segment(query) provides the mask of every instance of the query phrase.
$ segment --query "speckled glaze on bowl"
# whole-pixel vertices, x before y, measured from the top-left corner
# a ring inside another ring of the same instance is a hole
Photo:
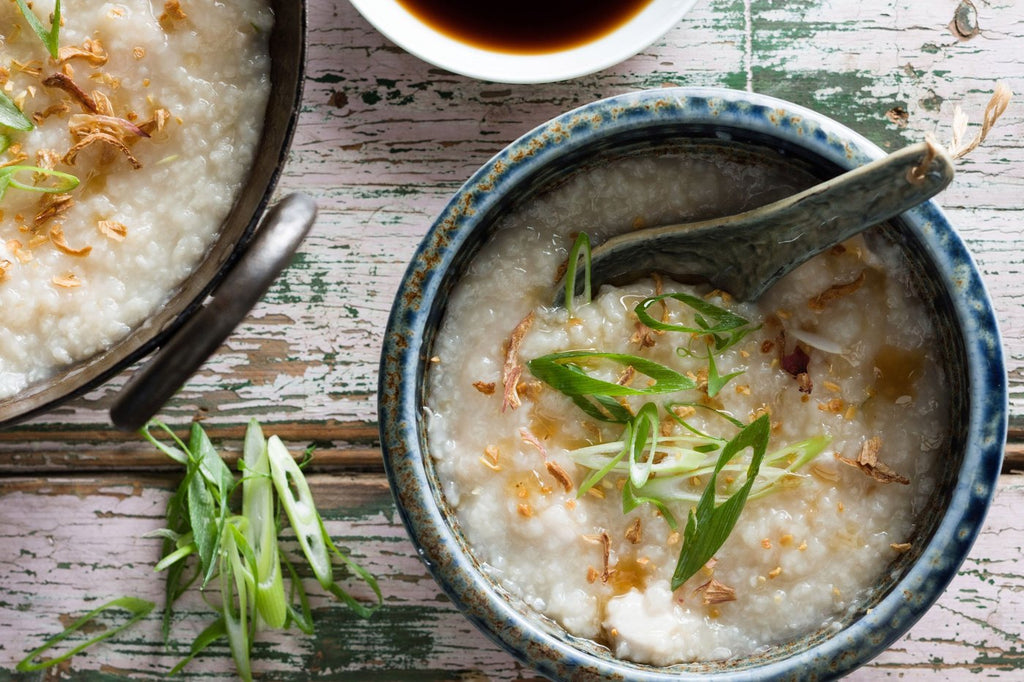
[[[659,668],[617,660],[602,646],[574,637],[506,592],[481,571],[436,480],[423,429],[424,376],[447,297],[475,252],[487,240],[497,216],[584,164],[621,150],[655,149],[687,140],[715,144],[772,148],[823,179],[880,157],[884,152],[851,130],[819,114],[773,98],[738,91],[679,88],[627,94],[583,106],[529,132],[489,161],[456,193],[420,245],[399,288],[387,330],[381,362],[379,416],[385,464],[399,512],[421,556],[441,586],[469,619],[524,663],[553,679],[705,680],[809,680],[835,678],[874,658],[911,627],[944,590],[972,546],[995,490],[1005,444],[1007,405],[1006,378],[998,329],[986,291],[964,244],[933,202],[902,215],[885,233],[908,253],[915,282],[937,319],[953,400],[953,434],[945,476],[915,534],[914,549],[895,561],[860,610],[840,618],[841,630],[821,630],[753,657]]]

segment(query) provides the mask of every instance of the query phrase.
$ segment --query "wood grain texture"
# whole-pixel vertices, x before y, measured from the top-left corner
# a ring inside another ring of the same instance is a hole
[[[954,109],[961,105],[975,128],[997,79],[1024,93],[1024,5],[1016,0],[975,1],[978,34],[967,37],[950,26],[961,0],[704,0],[661,40],[621,65],[564,83],[522,86],[477,82],[436,69],[389,43],[342,0],[309,0],[309,47],[304,99],[295,141],[277,192],[305,191],[318,201],[321,216],[293,264],[223,347],[166,407],[161,416],[175,426],[202,418],[215,439],[234,449],[249,418],[256,416],[297,449],[315,443],[319,451],[313,483],[335,537],[382,579],[387,605],[367,624],[320,596],[314,603],[321,630],[311,639],[267,634],[257,649],[262,679],[431,680],[527,680],[535,677],[477,631],[451,606],[421,565],[397,518],[381,472],[376,425],[377,360],[392,299],[416,245],[457,187],[505,144],[566,109],[621,92],[672,85],[723,86],[776,95],[824,112],[889,150],[931,134],[949,140]],[[161,599],[160,579],[151,572],[159,546],[142,536],[159,525],[175,468],[132,435],[119,434],[108,426],[107,412],[124,376],[0,436],[0,680],[9,679],[22,653],[103,599],[126,594]],[[1024,471],[1024,309],[1020,225],[1024,212],[1024,109],[1015,101],[983,146],[958,163],[955,183],[939,199],[977,260],[1000,319],[1009,377],[1011,430],[1004,477],[984,531],[960,573],[934,608],[903,639],[850,679],[959,680],[973,677],[1024,680],[1024,522],[1024,480],[1010,471]],[[181,655],[208,618],[201,598],[190,593],[168,648],[162,646],[155,616],[108,645],[76,658],[45,679],[119,679],[161,676]],[[231,679],[227,650],[216,647],[185,674],[196,679]]]
[[[522,680],[534,677],[465,620],[426,573],[399,520],[384,478],[379,475],[337,475],[311,475],[312,490],[334,540],[380,579],[386,606],[367,622],[324,597],[308,572],[304,581],[311,596],[318,629],[315,635],[260,633],[255,668],[267,679],[295,678],[421,680]],[[163,604],[162,581],[151,569],[159,557],[160,541],[143,535],[162,526],[165,504],[176,477],[107,475],[60,478],[0,478],[0,680],[28,650],[101,602],[127,594]],[[849,679],[945,680],[970,671],[990,679],[1016,680],[1024,673],[1024,653],[1020,647],[1024,601],[1020,560],[1024,547],[1024,529],[1018,511],[1024,503],[1024,478],[1005,476],[999,487],[987,525],[958,576],[937,603],[903,639]],[[61,667],[64,674],[102,673],[109,680],[161,676],[186,653],[193,637],[210,621],[212,613],[194,590],[183,599],[166,647],[161,641],[159,616],[155,613],[137,626]],[[232,664],[225,646],[216,646],[188,668],[186,678],[231,679]],[[368,591],[356,583],[353,592],[368,599]],[[292,540],[284,548],[294,554],[298,548]]]

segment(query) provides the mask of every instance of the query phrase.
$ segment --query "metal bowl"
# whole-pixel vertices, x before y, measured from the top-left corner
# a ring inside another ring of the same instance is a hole
[[[0,426],[6,427],[50,409],[103,383],[169,340],[187,321],[203,310],[202,305],[246,253],[256,233],[257,224],[267,207],[285,161],[300,108],[304,68],[306,11],[305,2],[290,0],[271,0],[275,21],[269,41],[271,90],[265,115],[262,134],[251,170],[219,231],[219,235],[201,262],[168,301],[145,322],[104,352],[70,366],[12,396],[0,400]],[[289,215],[291,239],[273,239],[275,245],[285,241],[294,249],[314,218],[309,203],[303,207],[302,225],[295,226],[296,215]],[[165,360],[163,373],[177,388],[194,370]],[[275,270],[262,270],[259,284],[248,278],[247,288],[269,282],[279,269],[280,263],[274,263]],[[150,403],[162,402],[150,389],[141,387],[127,404],[134,404],[141,393],[148,394]],[[131,410],[129,428],[145,419],[138,410]],[[211,352],[224,336],[206,343]],[[228,332],[241,320],[239,316],[231,322]],[[268,222],[263,229],[274,227]]]
[[[433,576],[467,617],[520,660],[552,679],[729,680],[827,679],[837,677],[870,660],[906,632],[944,590],[971,548],[996,488],[1006,431],[1007,407],[1006,377],[996,319],[978,272],[960,237],[932,201],[900,216],[883,230],[908,256],[912,278],[939,332],[952,399],[951,432],[942,478],[917,523],[912,550],[896,559],[858,609],[839,618],[837,628],[822,629],[750,657],[658,668],[615,659],[605,647],[572,636],[494,583],[480,567],[438,482],[426,444],[423,411],[426,369],[448,296],[503,213],[570,175],[576,168],[622,154],[692,145],[717,146],[725,153],[746,155],[770,152],[812,183],[881,157],[884,152],[853,131],[820,114],[774,98],[730,90],[680,88],[622,95],[581,107],[527,133],[482,167],[453,197],[419,247],[400,286],[387,329],[381,364],[379,418],[386,468],[401,517]]]

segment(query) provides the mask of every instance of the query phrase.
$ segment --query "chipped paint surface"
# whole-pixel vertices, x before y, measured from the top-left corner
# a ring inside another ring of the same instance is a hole
[[[559,113],[607,95],[668,85],[725,86],[779,96],[828,114],[889,149],[933,133],[947,141],[955,104],[977,123],[997,77],[1024,94],[1024,5],[1018,0],[861,0],[704,0],[665,38],[620,66],[566,83],[518,87],[475,82],[440,71],[397,49],[362,20],[348,3],[310,0],[307,76],[302,116],[278,192],[306,191],[320,204],[320,216],[297,261],[226,344],[172,401],[161,416],[178,425],[200,415],[217,438],[238,439],[249,416],[258,416],[296,444],[319,443],[322,465],[341,473],[317,476],[317,493],[329,498],[330,531],[384,578],[389,610],[378,622],[361,623],[321,600],[315,605],[325,627],[314,639],[269,637],[259,651],[267,678],[301,678],[313,670],[329,679],[492,680],[534,679],[450,608],[407,542],[380,474],[375,421],[378,357],[391,302],[411,254],[454,190],[508,142]],[[117,471],[167,466],[133,438],[108,430],[106,414],[121,379],[0,437],[0,509],[0,680],[7,679],[22,651],[101,598],[127,593],[159,599],[159,581],[150,573],[157,546],[141,534],[158,526],[170,479],[134,477]],[[1006,474],[981,539],[951,588],[906,637],[852,678],[858,680],[1021,679],[1024,674],[1024,571],[1019,560],[1024,552],[1024,484]],[[959,164],[957,180],[939,199],[978,261],[999,315],[1009,370],[1011,422],[1016,439],[1024,434],[1024,304],[1020,298],[1024,112],[1019,97],[984,145]],[[158,678],[191,641],[184,633],[164,652],[155,619],[103,652],[75,659],[67,675],[90,670],[91,679],[124,679],[136,673]],[[194,678],[230,679],[227,652],[216,647],[211,658],[190,669]],[[199,599],[190,601],[181,625],[192,635],[202,627]],[[1024,467],[1024,448],[1014,439],[1010,456]]]

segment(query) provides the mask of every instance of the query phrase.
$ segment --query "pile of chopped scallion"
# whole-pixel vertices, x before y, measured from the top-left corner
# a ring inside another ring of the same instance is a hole
[[[362,617],[368,617],[382,602],[382,594],[374,577],[340,551],[329,536],[301,469],[277,435],[266,439],[258,422],[252,419],[247,428],[239,468],[243,475],[237,480],[198,422],[193,423],[187,445],[164,424],[153,420],[141,432],[148,441],[187,469],[183,480],[167,504],[166,527],[148,535],[163,539],[163,555],[155,570],[166,572],[163,637],[168,640],[175,602],[196,582],[218,617],[195,638],[188,655],[169,672],[177,673],[210,644],[226,637],[240,678],[252,680],[250,658],[254,637],[261,628],[288,629],[293,625],[306,634],[312,634],[314,626],[307,594],[294,566],[277,544],[283,527],[281,508],[319,585]],[[121,596],[90,612],[28,654],[17,666],[18,672],[34,671],[57,664],[93,644],[110,637],[148,615],[156,606],[151,601]],[[57,656],[37,661],[39,657],[108,610],[128,611],[128,620]],[[334,578],[334,558],[372,589],[376,601],[369,606],[353,598]],[[158,439],[151,432],[156,428],[170,436],[170,443]]]
[[[527,362],[532,375],[570,398],[585,414],[598,421],[623,424],[619,439],[569,451],[573,461],[591,471],[577,491],[580,497],[613,472],[624,478],[621,487],[623,514],[645,503],[655,507],[673,530],[679,528],[673,506],[690,505],[681,550],[671,583],[674,591],[710,560],[730,535],[747,500],[766,495],[823,451],[831,439],[823,434],[767,453],[770,436],[770,417],[765,413],[748,425],[701,402],[669,402],[663,406],[665,417],[679,423],[688,433],[681,436],[660,436],[661,411],[655,402],[646,402],[635,412],[625,400],[627,396],[654,396],[699,389],[693,378],[663,364],[635,355],[586,350],[552,353]],[[675,348],[678,356],[703,360],[707,368],[706,396],[713,399],[729,381],[743,372],[720,375],[715,359],[757,329],[744,318],[702,298],[679,292],[646,297],[633,309],[639,321],[651,330],[680,334],[685,341]],[[590,241],[585,233],[579,233],[571,249],[565,279],[565,304],[571,316],[574,306],[590,304]],[[679,408],[709,410],[738,430],[730,440],[706,434],[679,416]],[[669,300],[676,300],[691,311],[692,324],[677,324],[660,321],[648,313],[652,305]],[[620,383],[597,378],[597,371],[614,365],[648,379],[637,387],[635,381]],[[582,296],[576,296],[576,273],[583,259]],[[692,490],[693,481],[707,480],[700,496]],[[749,448],[750,460],[743,465],[738,456]]]

